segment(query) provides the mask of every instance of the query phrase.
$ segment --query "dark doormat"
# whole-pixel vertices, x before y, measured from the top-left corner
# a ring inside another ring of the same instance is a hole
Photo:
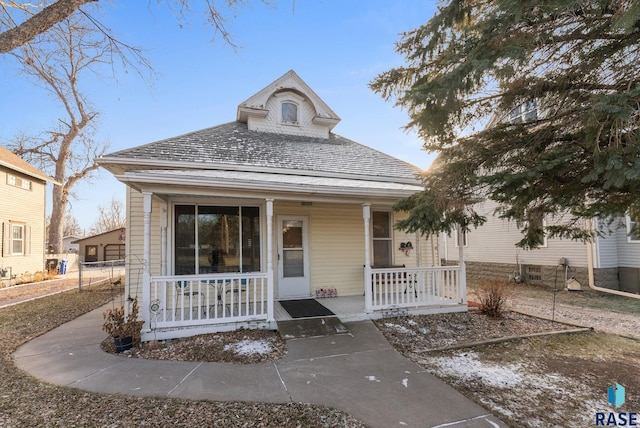
[[[300,319],[277,321],[278,331],[283,339],[287,339],[324,336],[348,333],[347,329],[336,316],[331,317],[309,318]]]
[[[292,300],[278,301],[281,305],[292,318],[305,318],[325,316],[331,316],[335,314],[314,299],[302,299],[298,300]]]

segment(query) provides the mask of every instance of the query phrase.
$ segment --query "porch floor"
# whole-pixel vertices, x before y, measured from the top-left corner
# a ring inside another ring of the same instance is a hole
[[[346,297],[342,297],[315,299],[321,304],[334,313],[342,322],[359,321],[373,318],[368,316],[364,311],[364,296],[348,296]],[[274,305],[274,317],[276,321],[292,320],[293,319],[284,309],[277,300]]]
[[[391,311],[376,311],[369,313],[365,313],[365,300],[364,296],[344,296],[340,297],[314,299],[330,310],[343,322],[352,322],[382,318],[389,315]],[[431,314],[449,312],[461,312],[467,310],[467,305],[458,304],[460,305],[443,304],[417,309],[407,308],[404,313],[416,315],[423,314]],[[278,301],[274,301],[274,317],[276,321],[292,320],[293,319],[284,309]]]

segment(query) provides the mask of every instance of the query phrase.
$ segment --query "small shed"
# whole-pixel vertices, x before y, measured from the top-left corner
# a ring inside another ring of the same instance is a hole
[[[126,247],[125,245],[126,233],[126,228],[113,229],[113,230],[74,241],[71,243],[79,245],[79,254],[81,262],[96,262],[120,260],[124,260]]]

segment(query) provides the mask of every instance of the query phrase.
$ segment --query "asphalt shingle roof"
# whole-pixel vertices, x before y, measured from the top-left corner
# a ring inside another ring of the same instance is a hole
[[[130,159],[166,162],[168,168],[173,162],[193,163],[193,168],[204,167],[208,164],[290,169],[311,172],[335,173],[407,179],[415,179],[419,169],[413,165],[335,134],[331,134],[329,139],[288,135],[248,130],[247,125],[240,122],[228,123],[116,152],[105,156],[105,158],[125,161]]]

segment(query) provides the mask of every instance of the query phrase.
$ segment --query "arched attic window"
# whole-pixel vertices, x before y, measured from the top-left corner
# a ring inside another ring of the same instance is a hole
[[[281,103],[281,118],[283,123],[288,124],[298,124],[298,105],[290,101],[285,101]]]

